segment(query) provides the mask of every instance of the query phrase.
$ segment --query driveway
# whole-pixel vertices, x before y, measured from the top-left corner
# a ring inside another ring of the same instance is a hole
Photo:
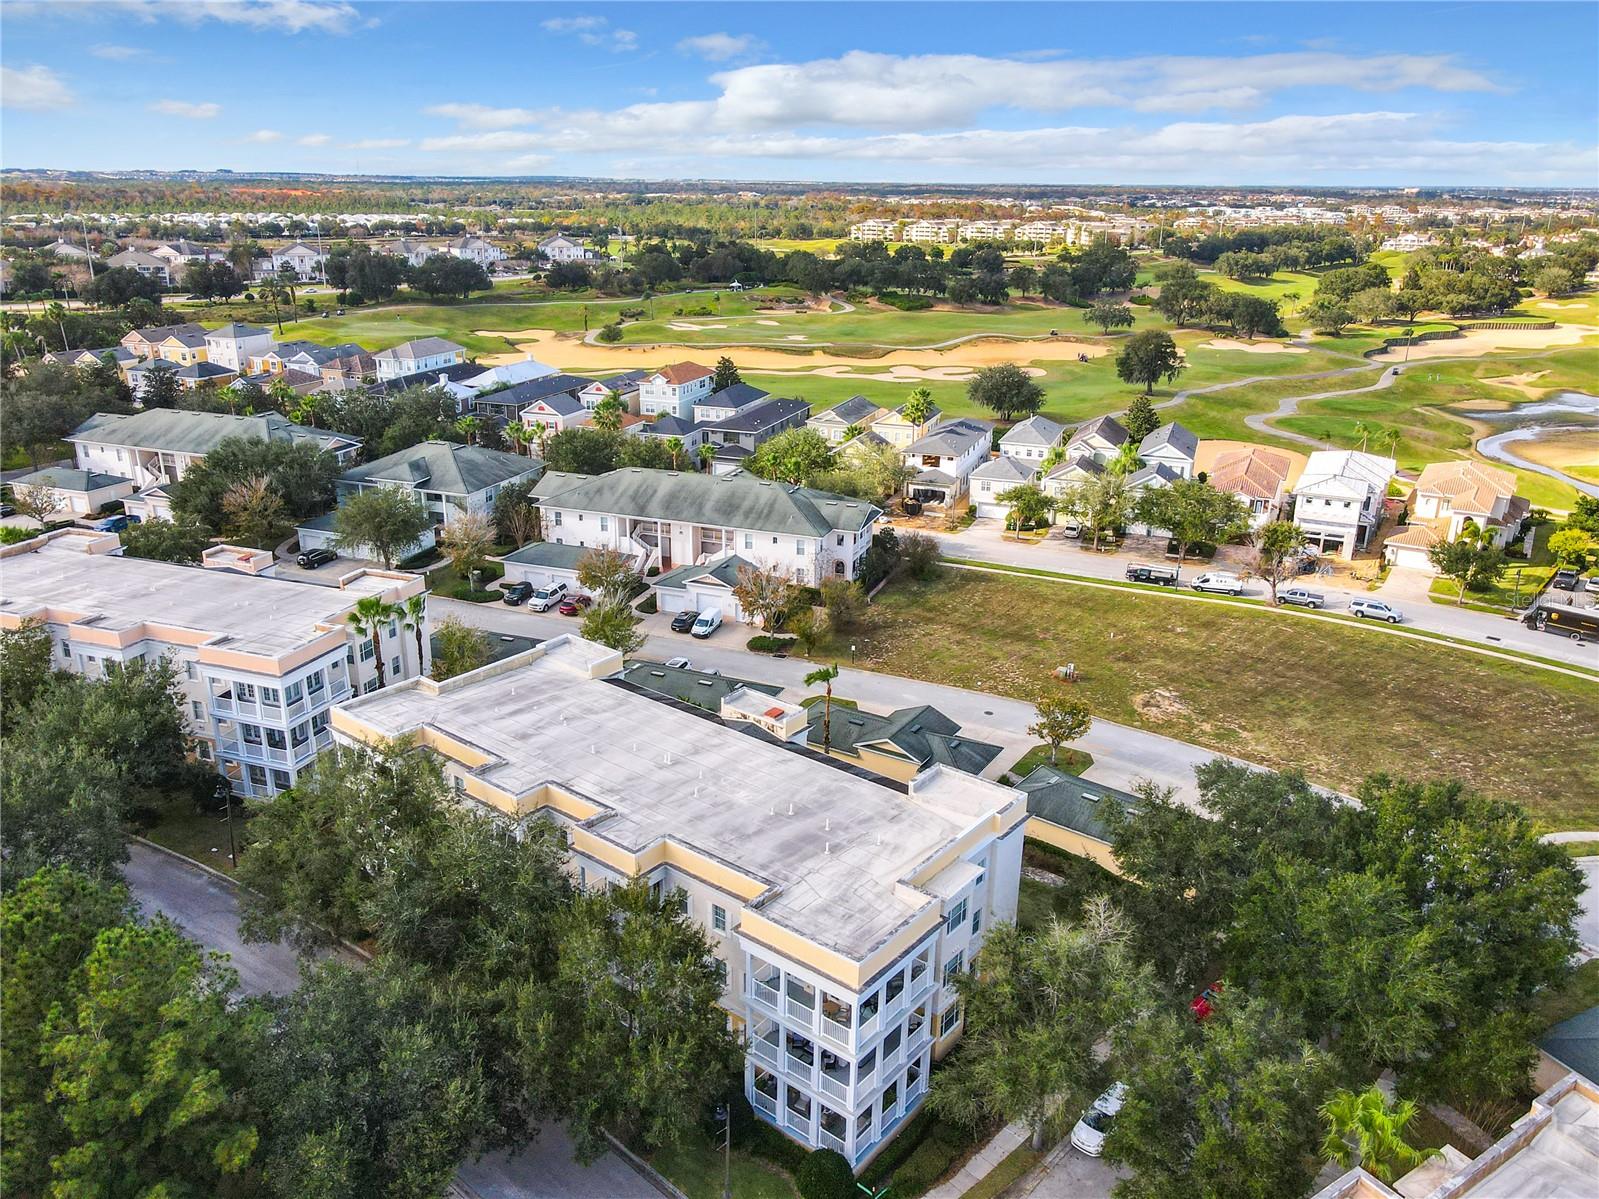
[[[1599,957],[1599,856],[1576,858],[1574,863],[1583,874],[1585,881],[1585,889],[1582,899],[1583,910],[1577,922],[1577,932],[1582,945],[1579,954],[1584,961]]]
[[[1109,1199],[1115,1182],[1129,1175],[1099,1158],[1088,1157],[1072,1147],[1068,1137],[1047,1154],[1045,1159],[1007,1193],[1009,1199]]]

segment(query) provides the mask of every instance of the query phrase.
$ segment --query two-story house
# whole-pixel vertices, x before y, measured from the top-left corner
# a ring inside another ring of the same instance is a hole
[[[625,679],[621,653],[563,634],[524,653],[442,684],[421,678],[343,703],[334,714],[335,737],[359,745],[410,737],[436,755],[462,806],[513,826],[550,818],[566,833],[575,885],[598,889],[638,878],[704,929],[725,978],[719,1004],[745,1032],[743,1091],[758,1117],[805,1147],[836,1150],[858,1171],[925,1102],[932,1063],[955,1045],[965,1022],[956,984],[974,965],[989,929],[1016,916],[1027,801],[1019,791],[937,763],[904,780],[857,775],[802,749],[808,733],[806,710],[758,690],[739,687],[721,698],[718,718]]]
[[[1427,552],[1438,543],[1459,540],[1469,524],[1486,531],[1492,543],[1501,547],[1513,540],[1530,511],[1530,501],[1516,495],[1516,476],[1509,471],[1474,461],[1430,462],[1422,471],[1410,498],[1409,523],[1384,541],[1385,559],[1395,566],[1433,571]]]
[[[462,363],[466,360],[466,348],[443,338],[430,336],[405,342],[373,354],[378,376],[380,382]]]
[[[1181,478],[1192,478],[1198,449],[1198,436],[1177,422],[1158,426],[1139,443],[1138,456],[1147,465],[1162,465]]]
[[[874,426],[877,421],[888,416],[888,411],[862,395],[856,395],[831,408],[810,417],[806,423],[834,446],[844,443],[850,429],[865,430]]]
[[[1118,456],[1129,437],[1125,427],[1109,415],[1102,415],[1079,426],[1072,434],[1066,445],[1065,457],[1069,459],[1084,456],[1090,457],[1101,465],[1107,465]]]
[[[1208,475],[1208,482],[1218,490],[1234,494],[1249,507],[1251,527],[1257,528],[1278,518],[1288,493],[1288,481],[1294,463],[1287,454],[1258,446],[1241,446],[1217,454]]]
[[[200,760],[213,766],[240,796],[270,798],[289,788],[333,742],[328,723],[333,703],[379,687],[379,654],[384,682],[391,686],[429,669],[428,633],[418,637],[395,620],[378,630],[376,642],[345,619],[361,598],[374,595],[394,604],[425,591],[425,579],[416,575],[358,569],[322,586],[275,577],[272,552],[222,545],[208,547],[198,568],[121,555],[118,536],[69,527],[0,549],[6,601],[0,609],[0,629],[16,629],[26,620],[38,620],[52,634],[52,667],[94,679],[131,662],[170,659],[177,671],[180,709]]]
[[[506,423],[519,421],[531,427],[543,419],[546,428],[557,432],[571,424],[587,424],[591,416],[577,398],[578,392],[592,382],[590,378],[557,372],[531,379],[497,390],[492,389],[475,393],[465,401],[467,409],[477,416]],[[525,421],[523,415],[528,409],[542,403],[541,414]],[[557,425],[543,418],[552,412],[564,413],[566,417]]]
[[[537,253],[550,263],[586,262],[595,260],[600,256],[579,241],[562,234],[556,234],[540,240],[537,247]]]
[[[935,405],[930,407],[925,419],[913,420],[905,413],[905,406],[901,405],[873,422],[871,431],[884,439],[888,444],[902,450],[924,436],[942,423],[942,412]]]
[[[239,374],[249,373],[251,358],[271,352],[275,344],[271,331],[267,328],[242,324],[235,322],[204,333],[204,342],[207,360]]]
[[[1395,459],[1359,451],[1316,451],[1311,454],[1293,490],[1295,523],[1304,529],[1312,546],[1348,559],[1365,546],[1382,519],[1387,490],[1397,468]]]
[[[900,452],[906,466],[919,472],[906,484],[905,495],[921,503],[947,506],[966,494],[970,476],[977,466],[989,458],[993,426],[988,422],[965,417],[942,424],[926,435],[904,447]]]
[[[702,425],[706,442],[719,447],[712,465],[714,471],[723,472],[732,469],[755,452],[760,445],[783,431],[804,425],[811,408],[805,400],[774,397],[746,405],[723,419]]]
[[[634,415],[641,415],[640,391],[643,381],[653,372],[640,369],[620,373],[597,380],[578,392],[578,396],[583,405],[591,411],[614,392],[621,401],[628,413]]]
[[[543,462],[527,456],[459,443],[429,440],[347,470],[337,478],[335,486],[340,501],[363,490],[382,487],[400,488],[415,493],[441,530],[468,514],[489,514],[500,491],[508,485],[537,479],[543,471]]]
[[[172,265],[166,260],[137,249],[130,249],[119,252],[106,261],[107,268],[132,270],[143,276],[155,278],[165,287],[173,284]]]
[[[976,515],[981,519],[1009,519],[1010,505],[999,498],[1017,487],[1038,484],[1041,467],[1040,460],[1018,458],[1003,454],[980,463],[971,473],[969,483],[972,503]]]
[[[504,251],[480,237],[467,235],[449,241],[446,246],[447,252],[454,257],[474,262],[486,268],[496,262],[503,260],[507,256]]]
[[[174,336],[179,336],[194,344],[193,339],[198,339],[199,348],[203,353],[206,330],[200,325],[193,322],[170,326],[148,327],[131,331],[122,338],[120,344],[134,355],[135,359],[143,361],[161,357],[160,347]]]
[[[640,414],[651,418],[661,415],[673,415],[685,420],[693,420],[693,405],[711,395],[714,384],[714,370],[696,363],[682,362],[659,369],[642,380],[639,389]]]
[[[999,451],[1001,455],[1036,465],[1041,464],[1060,445],[1065,433],[1065,426],[1042,416],[1034,415],[1014,425],[1002,435],[999,444]]]
[[[653,566],[665,572],[682,565],[704,562],[733,551],[764,569],[776,570],[803,585],[816,585],[828,578],[856,579],[881,509],[869,502],[759,478],[742,471],[719,476],[683,471],[624,468],[597,476],[547,474],[533,490],[543,515],[543,532],[547,541],[623,551],[637,560],[641,571]]]
[[[752,385],[741,382],[712,393],[694,404],[691,415],[694,421],[704,424],[712,424],[729,419],[744,409],[763,402],[770,398],[770,393]]]
[[[302,241],[280,249],[272,251],[268,260],[270,273],[278,275],[287,267],[302,281],[325,278],[324,273],[327,254]]]

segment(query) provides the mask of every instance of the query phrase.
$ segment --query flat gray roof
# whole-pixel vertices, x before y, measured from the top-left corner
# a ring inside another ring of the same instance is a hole
[[[343,704],[345,712],[389,738],[431,727],[483,751],[492,759],[473,773],[515,796],[552,783],[606,809],[583,827],[633,853],[669,837],[767,883],[769,899],[755,902],[763,916],[818,944],[859,962],[935,901],[928,891],[901,883],[971,828],[1021,802],[1019,792],[941,766],[928,770],[913,787],[872,780],[801,749],[743,733],[714,717],[590,674],[618,656],[573,635],[546,642],[542,656],[521,666],[450,687],[409,681]]]

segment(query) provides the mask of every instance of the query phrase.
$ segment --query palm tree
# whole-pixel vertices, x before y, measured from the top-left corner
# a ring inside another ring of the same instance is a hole
[[[369,595],[358,600],[353,609],[347,616],[348,623],[359,633],[369,637],[374,650],[378,687],[380,691],[385,685],[385,674],[381,638],[381,632],[384,625],[397,618],[401,611],[398,606],[384,601],[380,595]]]
[[[1396,428],[1390,427],[1384,429],[1378,437],[1378,441],[1386,450],[1389,457],[1394,457],[1402,435]]]
[[[279,305],[280,301],[286,297],[292,299],[292,291],[286,287],[282,279],[276,276],[268,276],[262,282],[260,292],[271,302],[273,313],[273,318],[277,326],[277,330],[280,337],[283,333],[282,320]]]
[[[1352,434],[1360,440],[1359,450],[1366,452],[1368,441],[1376,431],[1372,426],[1363,421],[1356,421],[1352,428]]]
[[[402,626],[413,631],[417,648],[419,673],[423,670],[425,659],[423,638],[426,619],[426,592],[408,597],[398,611]]]
[[[542,421],[536,421],[530,426],[530,431],[539,447],[540,455],[543,456],[547,455],[547,448],[550,435],[550,428]]]
[[[838,677],[838,668],[836,664],[831,666],[819,668],[806,675],[804,681],[807,687],[825,683],[824,717],[823,730],[824,753],[830,752],[830,719],[833,681]]]
[[[1419,1165],[1433,1155],[1432,1151],[1414,1148],[1404,1138],[1405,1129],[1418,1113],[1417,1105],[1409,1099],[1393,1102],[1375,1084],[1361,1093],[1341,1089],[1322,1104],[1320,1112],[1330,1127],[1323,1145],[1323,1155],[1347,1168],[1357,1155],[1361,1166],[1381,1181],[1391,1183],[1401,1174]]]
[[[513,447],[515,452],[520,453],[528,452],[528,448],[533,440],[533,434],[520,421],[514,421],[508,424],[504,432],[507,440]]]
[[[320,395],[313,394],[300,397],[290,407],[288,414],[295,423],[315,428],[317,418],[323,412],[324,402]]]
[[[684,452],[685,447],[682,438],[674,435],[667,438],[664,443],[664,447],[670,458],[674,470],[679,469],[680,459]]]
[[[703,469],[708,469],[718,450],[717,446],[707,442],[698,446],[697,456]]]
[[[284,377],[280,376],[274,379],[266,390],[266,395],[273,407],[280,411],[286,411],[299,403],[302,397]]]
[[[456,430],[466,437],[468,445],[475,444],[478,435],[482,427],[482,420],[473,414],[459,418],[455,423]]]

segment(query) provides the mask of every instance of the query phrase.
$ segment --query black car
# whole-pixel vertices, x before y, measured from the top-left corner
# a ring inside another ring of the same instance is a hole
[[[502,596],[505,604],[513,606],[519,605],[525,602],[534,589],[531,582],[524,580],[511,583],[502,587]]]
[[[690,632],[699,616],[698,612],[694,610],[684,610],[677,613],[672,619],[670,627],[672,631],[680,633]]]
[[[12,516],[17,512],[14,506],[8,503],[0,503],[0,518]]]
[[[336,560],[338,556],[334,551],[326,548],[317,548],[305,551],[297,555],[296,562],[301,568],[314,569]]]
[[[1567,591],[1576,591],[1580,589],[1580,579],[1578,573],[1575,569],[1562,569],[1555,572],[1551,580],[1551,587],[1558,590]]]

